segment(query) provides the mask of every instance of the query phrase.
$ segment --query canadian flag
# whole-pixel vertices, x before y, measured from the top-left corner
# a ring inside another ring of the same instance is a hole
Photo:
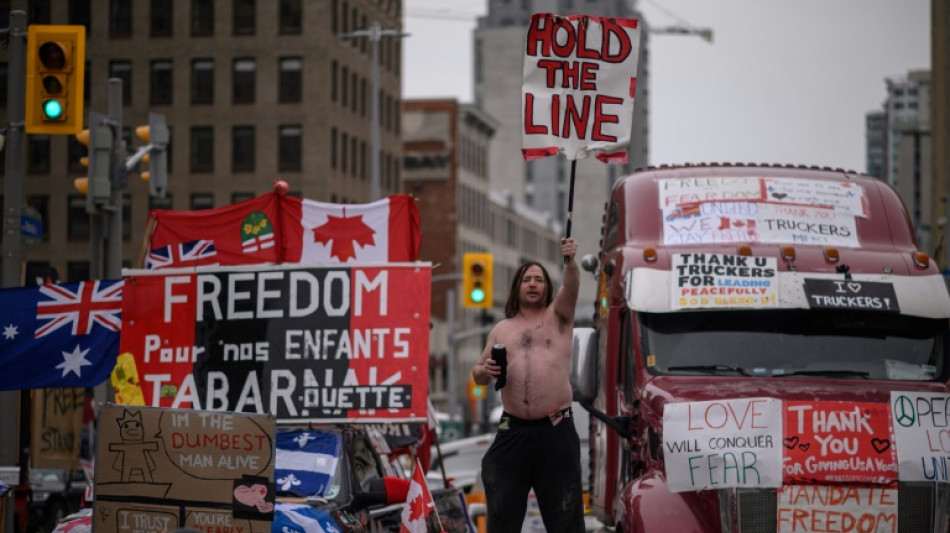
[[[400,533],[427,533],[426,517],[434,510],[434,503],[426,483],[422,467],[417,460],[409,488],[405,505],[402,512],[402,520]]]
[[[419,214],[414,199],[407,195],[395,195],[368,204],[330,204],[306,199],[302,200],[301,225],[303,230],[300,263],[350,262],[399,262],[414,261],[418,256],[421,239]]]

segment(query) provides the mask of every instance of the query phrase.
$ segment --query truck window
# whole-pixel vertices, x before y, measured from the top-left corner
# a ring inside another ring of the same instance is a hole
[[[777,376],[794,375],[886,380],[934,381],[945,377],[947,320],[884,313],[788,310],[758,311],[706,311],[671,313],[640,313],[643,354],[654,356],[647,361],[649,370],[655,374],[668,374]]]
[[[621,312],[620,321],[622,326],[620,342],[623,356],[619,359],[622,366],[618,370],[617,376],[622,382],[622,388],[627,406],[632,406],[635,396],[635,374],[636,376],[635,351],[634,349],[635,343],[633,332],[632,314],[625,310]]]
[[[362,490],[368,490],[370,481],[382,478],[381,466],[370,442],[364,438],[357,438],[354,440],[352,453],[353,461],[353,469],[356,480]]]

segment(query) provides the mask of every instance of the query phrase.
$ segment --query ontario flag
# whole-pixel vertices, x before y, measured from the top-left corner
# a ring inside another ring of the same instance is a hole
[[[23,390],[37,388],[75,387],[92,387],[107,379],[116,362],[121,326],[123,280],[110,281],[91,281],[5,289],[0,292],[0,363],[0,390]]]
[[[426,517],[434,510],[435,505],[427,486],[423,469],[417,460],[407,495],[405,507],[403,507],[400,533],[427,533]]]
[[[225,266],[267,263],[408,262],[417,260],[421,244],[420,217],[414,199],[407,195],[396,195],[368,204],[331,204],[290,196],[276,190],[248,200],[219,208],[196,211],[153,210],[150,217],[150,232],[146,240],[144,266],[148,269],[187,267],[214,264]]]

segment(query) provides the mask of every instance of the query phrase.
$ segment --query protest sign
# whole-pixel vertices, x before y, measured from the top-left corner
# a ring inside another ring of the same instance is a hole
[[[31,466],[35,468],[61,468],[74,470],[78,468],[81,443],[82,421],[85,397],[85,390],[81,388],[46,388],[32,391],[32,423],[30,457]]]
[[[276,414],[278,421],[326,423],[372,419],[426,420],[428,388],[430,269],[429,263],[307,267],[293,266],[204,267],[195,271],[133,271],[127,274],[130,288],[123,300],[123,328],[121,352],[132,354],[136,368],[122,369],[123,376],[134,376],[142,395],[125,393],[126,397],[140,397],[148,406],[187,407],[209,410]]]
[[[673,253],[672,257],[671,309],[701,308],[759,308],[778,307],[777,259],[773,257],[759,257],[705,253]]]
[[[809,533],[813,532],[836,533],[858,532],[879,533],[898,533],[898,489],[886,487],[866,487],[831,485],[788,485],[777,490],[777,533]]]
[[[897,454],[900,481],[931,481],[950,483],[950,395],[937,393],[896,391],[892,391],[890,403]]]
[[[814,401],[784,401],[784,432],[783,445],[785,449],[784,478],[786,484],[810,482],[849,483],[889,483],[897,480],[897,460],[888,406],[882,403]]]
[[[561,153],[570,161],[595,155],[602,160],[624,159],[631,134],[640,39],[638,20],[580,15],[562,16],[550,13],[537,13],[532,15],[527,34],[524,63],[522,95],[523,121],[523,157],[529,160]]]
[[[111,405],[100,408],[95,470],[96,494],[94,513],[97,533],[136,531],[144,533],[173,531],[185,527],[222,533],[264,533],[270,531],[276,494],[274,484],[274,420],[273,416]]]
[[[665,405],[663,416],[663,452],[669,491],[675,492],[738,487],[779,487],[782,483],[782,447],[780,443],[782,434],[781,401],[773,398],[741,398],[699,402],[670,403]]]

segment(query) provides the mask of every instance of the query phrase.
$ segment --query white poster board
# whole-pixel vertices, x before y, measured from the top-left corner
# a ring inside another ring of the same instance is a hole
[[[925,481],[950,483],[950,394],[891,391],[891,409],[898,461],[899,477],[900,481]]]

